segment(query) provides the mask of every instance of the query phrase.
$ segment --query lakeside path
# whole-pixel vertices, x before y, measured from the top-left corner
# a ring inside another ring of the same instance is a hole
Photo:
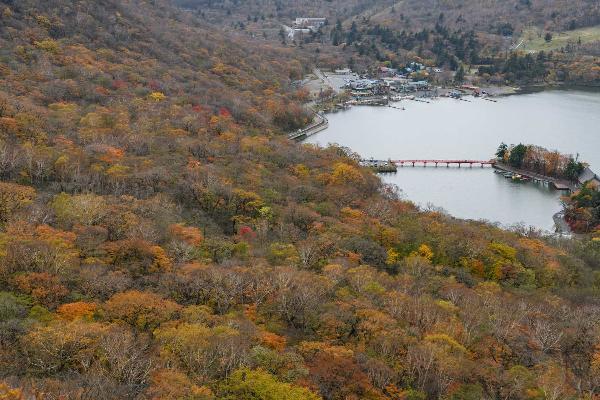
[[[298,130],[289,134],[288,138],[292,140],[301,140],[309,136],[311,136],[325,129],[329,126],[328,120],[325,116],[320,114],[314,110],[310,105],[308,108],[314,115],[313,122],[306,127]]]

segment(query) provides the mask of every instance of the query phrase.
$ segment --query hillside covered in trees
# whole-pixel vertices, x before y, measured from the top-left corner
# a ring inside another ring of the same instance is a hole
[[[595,1],[587,0],[566,1],[530,0],[456,0],[452,1],[430,0],[369,0],[365,1],[347,0],[227,0],[223,1],[205,0],[175,0],[175,4],[190,10],[194,10],[207,17],[223,17],[236,18],[250,16],[270,18],[291,18],[315,16],[319,15],[333,20],[364,17],[380,23],[410,31],[416,31],[426,28],[433,28],[442,13],[453,29],[460,28],[464,30],[475,29],[482,32],[508,34],[532,25],[551,30],[564,30],[592,26],[600,24],[600,7]]]
[[[600,240],[597,232],[579,241],[550,239],[523,229],[507,231],[482,222],[464,221],[402,201],[396,188],[386,186],[346,149],[334,146],[321,149],[288,141],[285,133],[308,123],[310,117],[302,105],[307,96],[290,85],[308,70],[292,50],[227,34],[164,0],[0,1],[0,399],[244,399],[595,399],[600,392]]]
[[[565,217],[570,226],[573,231],[585,233],[591,231],[598,230],[600,226],[600,192],[597,184],[588,181],[580,190],[568,197],[565,201]]]
[[[365,13],[371,13],[384,10],[394,4],[394,0],[262,0],[225,0],[221,1],[207,0],[174,0],[174,4],[182,8],[197,12],[202,17],[214,21],[244,20],[249,16],[251,21],[255,17],[262,19],[294,19],[298,17],[307,17],[319,15],[328,18],[333,22],[337,19],[347,19]]]
[[[303,58],[311,58],[321,66],[339,68],[348,66],[360,72],[386,63],[397,68],[416,61],[443,68],[447,73],[436,78],[441,85],[451,82],[454,74],[461,66],[468,71],[472,69],[478,76],[470,78],[477,84],[562,84],[600,86],[600,6],[597,1],[495,0],[491,1],[471,0],[449,1],[427,0],[404,1],[376,0],[358,2],[342,0],[318,1],[258,0],[216,2],[205,0],[179,0],[175,2],[204,21],[215,22],[243,36],[274,41],[281,40],[288,45],[299,47]],[[302,16],[325,17],[328,23],[317,31],[287,40],[282,25],[291,25],[294,18]]]

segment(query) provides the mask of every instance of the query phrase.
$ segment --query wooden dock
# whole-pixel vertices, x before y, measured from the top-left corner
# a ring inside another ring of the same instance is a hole
[[[576,183],[563,179],[556,178],[548,176],[525,170],[518,169],[502,163],[497,162],[493,165],[496,169],[507,172],[520,175],[526,177],[543,184],[551,186],[558,190],[563,191],[568,191],[573,192],[577,190],[577,186]]]
[[[379,160],[370,159],[366,160],[360,160],[360,165],[368,167],[375,172],[380,173],[388,173],[397,172],[397,165],[390,160],[385,161]]]

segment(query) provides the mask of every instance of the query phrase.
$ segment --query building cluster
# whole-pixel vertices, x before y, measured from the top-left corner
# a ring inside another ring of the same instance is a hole
[[[345,88],[350,89],[354,91],[372,91],[382,84],[382,80],[374,79],[361,78],[355,79],[347,80]]]
[[[328,19],[319,17],[317,18],[300,17],[296,18],[291,27],[285,26],[288,36],[292,40],[299,36],[306,34],[317,33],[322,26],[326,24],[327,20]]]
[[[314,18],[298,17],[295,21],[292,28],[299,29],[307,29],[313,32],[317,32],[322,26],[326,24],[326,18]]]
[[[426,90],[430,90],[430,85],[426,78],[427,77],[436,74],[442,73],[442,69],[435,67],[429,67],[417,62],[411,62],[402,68],[392,68],[384,66],[380,67],[378,71],[379,77],[391,91],[404,92],[410,92]]]
[[[395,69],[383,66],[379,68],[380,77],[381,76],[393,77],[398,75],[407,76],[420,73],[433,74],[437,74],[442,72],[442,69],[435,67],[429,67],[417,62],[408,63],[404,68]]]
[[[424,90],[429,90],[430,86],[428,81],[424,80],[415,80],[408,78],[404,76],[395,76],[388,78],[383,78],[382,82],[383,81],[386,86],[390,88],[391,91],[402,92],[412,92]]]
[[[413,62],[406,65],[406,67],[398,69],[385,66],[380,67],[375,73],[368,77],[360,76],[351,73],[350,69],[344,69],[336,70],[334,74],[341,75],[347,75],[344,79],[345,84],[343,88],[351,90],[354,96],[367,95],[380,95],[392,92],[398,92],[403,93],[430,90],[430,85],[428,81],[424,79],[420,79],[412,73],[422,71],[429,73],[437,73],[442,71],[438,68],[426,67],[422,64]]]
[[[373,95],[385,95],[391,92],[400,92],[402,93],[429,90],[430,88],[429,82],[424,80],[418,81],[414,81],[406,78],[392,77],[394,78],[373,79],[363,78],[348,80],[343,88],[351,90],[353,96],[358,97]]]
[[[389,66],[382,66],[363,74],[358,74],[349,68],[337,69],[331,72],[325,72],[321,78],[335,93],[344,93],[349,97],[345,105],[365,104],[372,105],[386,105],[391,101],[396,101],[405,97],[412,98],[437,96],[437,88],[433,88],[427,79],[432,73],[417,74],[405,72],[405,68],[393,68]],[[430,67],[422,67],[426,72]],[[417,67],[412,65],[407,68]]]

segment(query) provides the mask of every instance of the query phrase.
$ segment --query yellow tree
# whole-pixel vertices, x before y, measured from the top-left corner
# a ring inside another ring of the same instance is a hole
[[[331,176],[331,182],[334,184],[362,184],[365,182],[364,178],[359,170],[355,167],[346,163],[339,163],[335,164]]]
[[[6,182],[0,182],[0,226],[5,224],[14,214],[28,206],[33,202],[36,193],[34,188]]]
[[[133,290],[114,295],[102,307],[105,313],[106,317],[112,320],[125,322],[139,329],[154,329],[162,323],[170,320],[176,316],[181,309],[179,305],[173,301],[167,300],[156,294],[148,292],[141,292]]]

